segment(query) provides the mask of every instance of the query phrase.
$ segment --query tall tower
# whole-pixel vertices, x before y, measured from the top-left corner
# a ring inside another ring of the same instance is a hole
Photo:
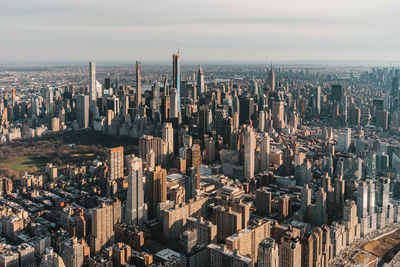
[[[168,155],[172,155],[174,152],[174,130],[172,126],[172,123],[168,123],[166,121],[163,125],[162,133],[162,137],[165,142],[166,142],[168,147],[167,152]]]
[[[127,197],[126,212],[126,217],[127,221],[133,225],[137,226],[141,230],[143,225],[144,209],[143,181],[142,166],[142,160],[137,157],[131,157],[129,161],[128,191]]]
[[[261,136],[261,145],[260,154],[261,152],[260,159],[260,170],[263,171],[268,171],[269,167],[269,163],[270,145],[270,141],[269,137],[267,133],[263,133]]]
[[[137,108],[139,108],[141,103],[141,98],[142,94],[141,89],[141,63],[140,61],[136,61],[136,104]]]
[[[107,150],[108,171],[108,181],[110,181],[115,180],[124,176],[124,150],[122,146],[121,147],[111,148]]]
[[[180,86],[181,82],[180,71],[180,55],[179,50],[177,54],[173,54],[173,87],[175,87],[177,91],[178,103],[178,112],[180,112],[180,103],[181,105],[180,98]]]
[[[62,253],[62,257],[65,264],[65,266],[78,267],[83,265],[84,259],[84,245],[83,243],[78,241],[77,237],[72,237],[64,243],[64,248]]]
[[[279,267],[279,247],[275,240],[271,238],[266,238],[259,244],[258,249],[258,266],[261,267]]]
[[[197,80],[197,95],[199,96],[203,93],[205,92],[204,81],[204,75],[201,65],[199,65]]]
[[[246,125],[244,128],[244,177],[249,179],[254,177],[255,163],[255,134],[253,128],[250,126]]]
[[[279,256],[280,263],[279,266],[284,267],[293,267],[301,265],[301,244],[298,238],[293,238],[286,236],[281,239],[281,242]]]
[[[316,225],[321,226],[327,223],[326,201],[327,195],[323,187],[322,186],[318,192],[317,191],[316,202],[315,222]]]
[[[157,208],[158,204],[167,200],[167,177],[166,179],[167,174],[166,170],[162,168],[160,167],[162,166],[156,166],[155,170],[150,172],[148,180],[149,181],[148,190],[149,198],[148,196],[149,204],[149,218],[156,218],[157,214]]]
[[[88,128],[89,124],[89,96],[85,95],[79,95],[77,99],[77,120],[80,128]]]
[[[267,77],[267,86],[273,91],[275,90],[276,82],[275,77],[275,73],[272,67],[272,63]]]
[[[170,91],[170,118],[178,118],[179,116],[178,114],[180,105],[179,102],[179,97],[178,90],[175,88],[171,88]]]
[[[95,62],[89,62],[89,95],[90,101],[96,100],[96,66]]]

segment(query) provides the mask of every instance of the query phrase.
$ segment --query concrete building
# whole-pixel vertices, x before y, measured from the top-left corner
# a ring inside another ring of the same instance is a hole
[[[149,172],[149,174],[147,178],[148,180],[147,191],[148,189],[148,215],[149,219],[157,218],[157,208],[158,204],[167,200],[167,174],[166,170],[161,168],[161,166],[156,166],[155,170]]]
[[[110,182],[122,177],[124,177],[124,149],[121,145],[121,147],[109,148],[106,153],[107,157],[108,171],[108,181]]]
[[[266,238],[259,244],[258,249],[258,253],[257,266],[262,267],[279,267],[279,247],[275,240],[271,238]]]
[[[143,182],[143,171],[142,160],[137,157],[133,157],[129,159],[129,164],[128,187],[127,199],[126,210],[126,220],[133,225],[137,226],[141,230],[143,226],[145,213],[144,201]]]

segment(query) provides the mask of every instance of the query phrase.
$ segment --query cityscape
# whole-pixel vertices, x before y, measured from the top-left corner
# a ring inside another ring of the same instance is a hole
[[[163,50],[154,48],[149,38],[142,53],[149,59],[142,59],[140,50],[135,51],[136,59],[122,55],[123,60],[107,60],[99,55],[68,59],[74,47],[58,60],[50,56],[57,47],[39,49],[43,60],[35,58],[20,60],[11,40],[7,47],[16,59],[0,54],[0,267],[210,267],[323,267],[352,266],[357,267],[400,266],[400,64],[372,58],[343,60],[331,52],[332,59],[287,60],[278,52],[268,60],[262,55],[255,61],[253,55],[259,53],[257,44],[245,51],[235,50],[230,61],[226,55],[240,44],[213,43],[215,50],[207,56],[192,52],[209,45],[201,43],[190,49],[187,41],[172,48],[173,52],[157,58]],[[107,42],[90,51],[110,51]],[[216,58],[214,53],[222,53],[215,61],[199,58]],[[35,55],[33,48],[27,42],[26,49]],[[231,11],[228,7],[221,20]],[[91,43],[82,36],[82,43]],[[203,32],[213,32],[207,26]],[[119,48],[116,40],[113,52]],[[210,16],[216,16],[210,8]]]

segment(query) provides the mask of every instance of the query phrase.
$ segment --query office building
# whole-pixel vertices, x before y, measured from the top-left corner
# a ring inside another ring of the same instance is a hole
[[[79,125],[80,128],[88,128],[89,126],[89,96],[85,95],[79,95],[77,98],[77,121]]]
[[[89,100],[91,101],[95,101],[96,99],[96,66],[95,62],[89,62]]]
[[[258,215],[264,216],[268,216],[272,213],[271,212],[272,194],[271,193],[267,188],[264,187],[259,189],[256,192],[256,210]]]
[[[111,148],[107,149],[106,155],[107,155],[108,176],[108,181],[110,182],[119,178],[124,177],[124,149],[121,145],[121,147]]]
[[[197,77],[197,97],[205,93],[204,76],[204,74],[201,65],[199,65]]]
[[[136,61],[136,107],[139,108],[140,108],[142,101],[142,97],[141,80],[141,63],[140,61]]]
[[[178,101],[177,106],[178,112],[180,112],[180,93],[181,85],[180,66],[180,54],[178,50],[178,53],[173,55],[173,87],[176,88],[176,96]]]
[[[142,160],[137,157],[133,157],[129,159],[129,163],[128,188],[126,208],[126,220],[131,224],[137,226],[141,230],[143,226],[144,218],[144,205],[143,182],[143,173]]]
[[[258,251],[258,255],[257,266],[262,267],[279,267],[279,247],[275,240],[271,238],[266,238],[259,244]]]
[[[148,215],[149,219],[157,218],[157,208],[158,204],[167,200],[167,173],[165,169],[161,168],[161,166],[156,166],[154,170],[149,172],[148,179],[147,187],[148,191],[148,204],[149,202],[148,211]]]
[[[293,238],[284,236],[281,240],[279,255],[280,265],[282,267],[294,267],[299,266],[299,265],[302,261],[302,253],[300,240],[297,238]]]
[[[244,127],[243,125],[244,143],[244,178],[245,178],[249,179],[254,177],[255,167],[255,151],[256,143],[255,134],[253,129],[251,126],[245,125]]]

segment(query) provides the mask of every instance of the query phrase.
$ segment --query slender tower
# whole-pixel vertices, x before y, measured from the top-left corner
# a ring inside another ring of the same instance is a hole
[[[141,69],[141,63],[140,61],[136,61],[136,102],[137,108],[139,108],[141,103]]]
[[[197,96],[200,96],[203,92],[204,94],[204,74],[201,66],[200,64],[198,69],[197,84]]]
[[[173,54],[173,87],[175,87],[177,91],[178,103],[178,112],[180,112],[180,102],[181,104],[180,97],[180,86],[181,82],[180,77],[180,55],[179,50],[177,54]]]
[[[96,100],[96,66],[95,62],[89,62],[89,101]]]
[[[143,184],[142,161],[141,159],[136,157],[132,157],[129,161],[128,189],[127,197],[126,212],[126,220],[133,225],[138,226],[139,229],[142,229],[143,224],[144,210],[144,203]]]

